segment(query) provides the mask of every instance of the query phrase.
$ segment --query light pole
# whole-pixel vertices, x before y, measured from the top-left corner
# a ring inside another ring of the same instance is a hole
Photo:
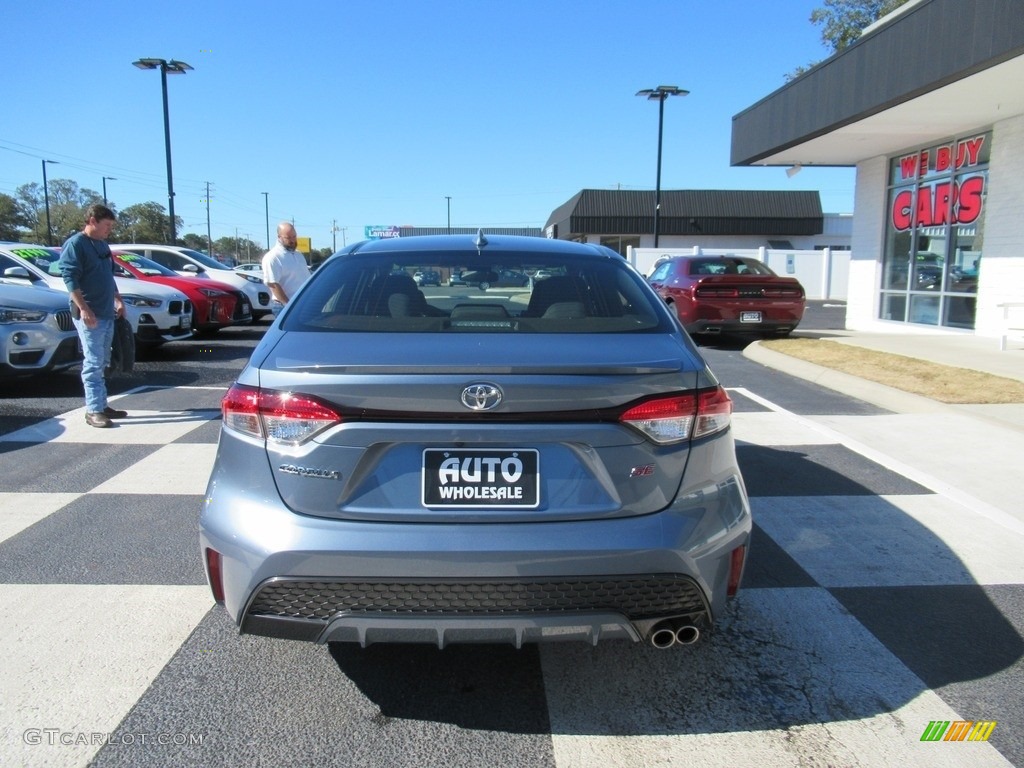
[[[451,227],[450,206],[451,196],[446,196],[447,206],[447,216],[448,214],[447,223],[447,234],[451,235]]]
[[[174,245],[176,241],[176,228],[175,219],[169,120],[167,86],[167,74],[183,74],[194,68],[186,63],[173,59],[169,61],[158,58],[145,58],[134,61],[133,65],[144,70],[159,69],[161,74],[166,160],[169,207],[169,244]]]
[[[50,216],[50,210],[48,194],[48,186],[46,168],[46,164],[59,164],[58,161],[46,160],[41,160],[42,166],[42,172],[44,184],[44,190],[45,212],[47,231],[47,245],[52,247],[52,232]]]
[[[102,179],[103,194],[104,206],[108,206],[106,183],[109,180],[117,180],[117,177],[109,177],[103,176]]]
[[[270,237],[269,216],[269,192],[262,192],[265,198],[265,207],[266,227],[266,231],[267,249],[269,250],[271,247]]]
[[[206,210],[207,220],[208,242],[208,254],[211,258],[215,258],[212,243],[212,239],[210,217],[210,182],[206,181]]]
[[[659,102],[656,188],[654,220],[654,247],[658,248],[659,236],[661,177],[662,145],[664,102],[670,96],[686,96],[689,92],[674,86],[666,86],[662,85],[652,89],[644,89],[636,93],[637,96],[643,96],[650,100],[655,100]]]

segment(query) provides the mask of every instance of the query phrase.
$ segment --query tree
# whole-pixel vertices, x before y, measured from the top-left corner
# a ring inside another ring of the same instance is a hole
[[[330,248],[326,248],[312,249],[308,257],[308,262],[312,267],[316,267],[323,263],[328,258],[335,252]]]
[[[26,215],[16,199],[8,195],[0,193],[0,240],[19,241],[27,238],[26,230],[31,226],[31,221]]]
[[[209,251],[209,244],[206,236],[193,233],[187,233],[180,238],[184,246],[191,249],[203,252]]]
[[[142,243],[165,244],[167,239],[168,229],[168,217],[165,207],[153,201],[129,206],[118,214],[118,225],[109,241],[125,243]],[[176,228],[180,228],[182,224],[181,218],[176,216]]]
[[[102,202],[102,197],[93,190],[86,188],[79,188],[77,182],[67,179],[55,179],[47,182],[47,191],[49,200],[50,224],[54,243],[59,244],[84,226],[84,214],[90,204]],[[16,201],[29,232],[24,233],[25,239],[39,243],[47,243],[46,206],[46,195],[42,186],[35,182],[18,187],[16,191]]]
[[[266,251],[260,244],[245,238],[222,237],[214,242],[214,251],[219,254],[230,256],[240,263],[258,262]]]
[[[824,7],[814,9],[809,19],[813,25],[822,27],[821,42],[833,53],[838,53],[854,43],[860,36],[864,28],[906,3],[908,0],[823,0]],[[787,76],[786,80],[793,80],[814,66],[819,62],[811,62],[807,66],[799,67]]]

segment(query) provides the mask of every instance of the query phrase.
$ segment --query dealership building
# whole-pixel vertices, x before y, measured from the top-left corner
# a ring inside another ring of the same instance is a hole
[[[848,329],[901,332],[966,332],[997,337],[1024,306],[1024,85],[1024,8],[1019,0],[912,0],[865,30],[857,41],[734,117],[730,163],[735,166],[784,166],[796,172],[803,166],[855,166],[856,181],[847,305]]]

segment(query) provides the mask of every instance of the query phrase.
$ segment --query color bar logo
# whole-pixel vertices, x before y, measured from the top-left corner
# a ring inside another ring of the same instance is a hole
[[[998,721],[930,721],[920,739],[922,741],[988,741]]]

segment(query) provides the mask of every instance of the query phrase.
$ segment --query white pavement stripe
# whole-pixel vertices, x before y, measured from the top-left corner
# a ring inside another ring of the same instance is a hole
[[[921,445],[929,446],[928,437],[915,430],[921,423],[911,420],[907,415],[891,417],[895,421],[884,428],[871,422],[880,418],[876,416],[847,417],[840,422],[838,417],[814,417],[822,421],[842,426],[847,430],[857,424],[868,429],[861,437],[876,446],[888,430],[915,436],[906,450],[894,449],[891,442],[885,442],[887,450],[881,450],[870,446],[828,425],[793,413],[743,388],[735,388],[743,395],[771,410],[787,416],[803,426],[819,431],[824,436],[858,454],[931,490],[954,500],[989,520],[1015,533],[1024,535],[1024,520],[1005,512],[1002,508],[961,490],[931,474],[912,467],[895,457],[913,455],[916,462],[920,460]],[[987,478],[995,477],[999,483],[1011,484],[1016,495],[1008,509],[1020,509],[1018,483],[1014,482],[1019,473],[1019,456],[1024,455],[1023,450],[1006,457],[993,457],[999,467],[1008,459],[1013,461],[1011,474],[1001,474],[990,469],[983,476]],[[947,423],[944,428],[956,438],[951,444],[950,450],[957,452],[969,450],[966,446],[985,445],[984,432],[968,436],[963,433],[968,425],[960,424],[960,430]],[[932,415],[924,417],[932,422],[937,418],[946,419],[950,417]],[[983,431],[994,429],[992,425],[984,425]],[[978,422],[973,422],[973,428],[977,430]],[[960,479],[959,473],[952,476]]]
[[[1024,432],[1007,428],[953,412],[947,412],[940,415],[914,414],[863,416],[815,416],[816,420],[854,439],[867,443],[889,455],[912,457],[914,464],[935,477],[946,479],[955,484],[956,492],[965,496],[970,495],[1008,512],[1024,513],[1024,504],[1021,500],[1021,467],[1024,456]]]
[[[768,412],[739,412],[732,415],[733,432],[737,441],[764,446],[778,446],[832,444],[835,440],[830,436],[825,435],[817,430],[795,422],[784,413]]]
[[[16,431],[0,436],[0,442],[118,444],[156,445],[175,441],[193,430],[220,416],[219,412],[165,411],[131,411],[128,418],[114,421],[114,427],[104,429],[91,427],[84,421],[85,409],[81,408]]]
[[[20,493],[0,492],[0,542],[8,539],[70,503],[80,496],[76,493]]]
[[[0,589],[0,648],[0,680],[4,681],[0,703],[0,752],[4,766],[85,766],[103,744],[94,734],[110,734],[213,605],[207,586],[26,585],[7,585]],[[49,739],[43,729],[55,729],[67,735]]]
[[[568,643],[540,647],[556,766],[560,768],[603,766],[805,766],[813,755],[813,765],[962,766],[1009,766],[1008,762],[988,743],[927,743],[919,740],[931,720],[965,720],[925,685],[822,588],[748,590],[740,595],[736,616],[724,621],[705,644],[665,650],[637,649],[625,654],[611,643],[594,648]]]
[[[1024,562],[1018,554],[1024,550],[1024,536],[1002,529],[955,500],[932,494],[919,496],[752,497],[752,511],[759,526],[823,587],[864,587],[993,584],[1024,584]]]
[[[88,492],[92,494],[101,493],[130,495],[181,494],[201,495],[205,493],[217,450],[217,444],[189,444],[175,443],[166,445]]]

